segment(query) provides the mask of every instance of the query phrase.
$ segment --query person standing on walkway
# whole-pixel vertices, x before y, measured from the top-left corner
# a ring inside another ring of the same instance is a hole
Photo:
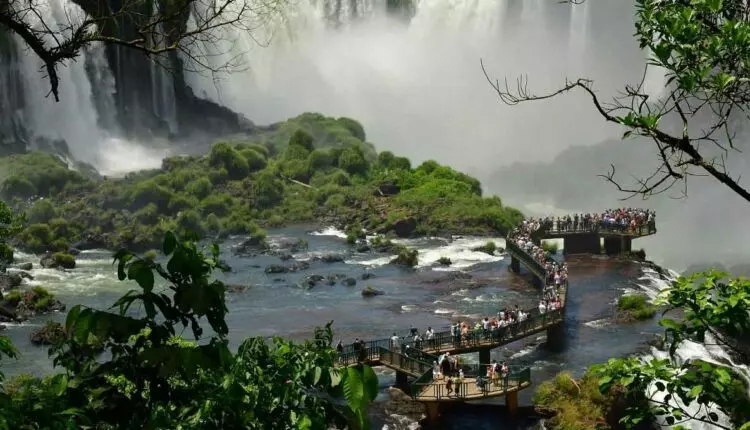
[[[399,350],[400,344],[398,335],[394,331],[393,335],[390,340],[391,340],[391,349],[398,352]]]

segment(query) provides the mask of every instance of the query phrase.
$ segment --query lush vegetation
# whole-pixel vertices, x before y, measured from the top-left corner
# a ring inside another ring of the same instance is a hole
[[[650,303],[645,295],[641,294],[634,294],[630,295],[624,295],[619,298],[617,304],[617,309],[619,312],[618,319],[631,321],[634,320],[646,320],[654,317],[658,311],[658,307]]]
[[[615,388],[611,388],[608,392],[602,393],[599,388],[599,379],[590,372],[585,373],[580,379],[576,380],[570,372],[565,371],[559,373],[551,380],[543,382],[534,394],[532,399],[537,410],[544,415],[551,415],[548,424],[553,428],[561,430],[575,430],[608,428],[607,416],[617,401],[617,392]]]
[[[557,242],[555,241],[551,241],[543,240],[542,243],[542,247],[544,251],[552,254],[556,254],[558,251],[559,247]]]
[[[212,271],[229,269],[219,259],[218,246],[213,245],[205,255],[193,242],[181,242],[169,231],[164,237],[162,251],[167,260],[165,265],[124,250],[114,255],[119,279],[133,281],[138,287],[121,297],[108,312],[75,305],[68,313],[63,331],[58,326],[49,325],[50,337],[39,337],[40,342],[54,344],[50,351],[54,362],[65,372],[42,378],[23,377],[0,385],[0,429],[137,428],[174,428],[321,429],[332,425],[368,428],[366,410],[378,392],[378,381],[371,368],[360,365],[337,369],[337,355],[332,346],[331,324],[317,329],[312,340],[300,344],[281,339],[250,338],[244,341],[235,353],[229,350],[227,339],[225,284],[211,278]],[[0,357],[15,357],[17,353],[7,338],[0,336]],[[180,338],[183,329],[192,335],[194,340]]]
[[[233,234],[251,235],[262,246],[265,227],[274,227],[296,222],[324,220],[346,229],[353,243],[364,236],[364,231],[409,236],[455,232],[503,234],[523,217],[517,210],[503,206],[499,197],[483,198],[480,184],[476,179],[430,160],[413,169],[409,160],[387,152],[376,153],[360,124],[348,118],[333,119],[316,114],[303,114],[244,141],[217,142],[206,156],[165,158],[161,169],[133,173],[122,179],[96,178],[71,170],[53,155],[37,153],[7,157],[4,161],[7,171],[0,188],[4,197],[28,215],[28,222],[17,238],[17,245],[35,252],[58,252],[83,243],[115,249],[122,247],[143,251],[156,248],[166,231],[174,231],[184,237],[220,238]]]

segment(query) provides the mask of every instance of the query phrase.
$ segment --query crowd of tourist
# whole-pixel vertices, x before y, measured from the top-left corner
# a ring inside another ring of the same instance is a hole
[[[560,217],[547,217],[531,221],[543,230],[556,232],[595,231],[605,230],[609,231],[628,232],[635,234],[645,234],[655,231],[655,211],[649,209],[631,208],[621,208],[617,209],[609,209],[601,213],[584,213],[568,215]]]

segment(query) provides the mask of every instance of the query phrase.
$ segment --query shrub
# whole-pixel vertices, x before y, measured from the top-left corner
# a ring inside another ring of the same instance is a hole
[[[341,117],[337,119],[337,122],[343,126],[355,137],[362,141],[366,141],[366,136],[365,131],[362,125],[357,121],[353,119],[345,117]]]
[[[15,197],[22,198],[28,198],[37,195],[38,192],[34,184],[26,178],[17,175],[13,175],[4,180],[0,192],[4,198],[10,199]]]
[[[289,142],[289,146],[299,146],[303,148],[308,152],[313,151],[314,147],[314,140],[312,136],[308,133],[301,129],[297,129],[290,138]]]
[[[342,152],[338,159],[338,166],[349,174],[363,174],[367,172],[368,164],[360,150],[353,148],[345,148]]]
[[[267,165],[267,161],[266,157],[262,154],[253,149],[245,149],[239,152],[247,161],[250,171],[253,172],[258,171],[264,169]]]
[[[497,245],[493,241],[489,241],[484,244],[484,245],[474,248],[473,247],[473,251],[478,252],[483,252],[490,255],[494,255],[497,249]]]
[[[159,209],[154,203],[150,203],[136,212],[134,216],[138,222],[148,225],[152,225],[158,222],[159,218]],[[171,208],[171,202],[170,205]]]
[[[220,217],[224,216],[231,212],[232,207],[234,204],[234,200],[230,195],[221,193],[223,194],[214,194],[207,197],[200,203],[200,210],[205,215],[213,213]]]
[[[158,251],[154,249],[153,249],[146,251],[144,254],[144,258],[151,261],[155,261],[158,257]]]
[[[202,199],[208,196],[211,192],[213,187],[211,181],[208,177],[203,176],[196,179],[187,184],[185,188],[185,191],[199,199]]]
[[[221,230],[221,221],[216,213],[211,213],[206,216],[205,223],[205,227],[207,231],[214,234],[218,234]]]
[[[640,294],[636,294],[632,295],[624,295],[619,298],[617,305],[617,309],[623,313],[622,318],[629,320],[642,320],[649,319],[655,316],[658,308],[648,302],[648,298],[644,295]]]
[[[151,179],[137,184],[132,188],[129,197],[130,207],[136,210],[152,203],[158,208],[160,212],[166,211],[173,196],[172,191]]]
[[[554,416],[549,421],[552,428],[563,430],[596,429],[603,428],[601,424],[607,423],[608,413],[615,404],[616,393],[612,392],[603,394],[599,391],[598,378],[587,371],[581,379],[576,381],[570,372],[560,372],[552,380],[543,382],[537,390],[532,399],[536,408],[553,412]]]
[[[333,167],[335,161],[332,155],[329,151],[321,149],[316,149],[310,153],[307,160],[310,170],[324,170]]]
[[[414,249],[410,249],[404,246],[397,246],[397,256],[389,263],[413,267],[418,264],[418,250]]]
[[[55,252],[52,257],[54,261],[57,266],[62,267],[66,269],[74,269],[76,266],[76,261],[74,256],[70,254],[63,252]]]
[[[542,249],[546,252],[553,254],[557,253],[559,248],[557,242],[549,241],[542,241]]]
[[[209,155],[209,161],[210,165],[216,168],[222,168],[226,170],[229,178],[234,179],[241,179],[247,176],[250,172],[248,161],[234,148],[228,143],[218,143],[213,146]]]
[[[200,214],[194,210],[184,210],[178,215],[176,221],[181,236],[196,238],[200,237],[204,232],[204,230]]]
[[[181,194],[176,194],[171,200],[168,207],[168,214],[175,215],[181,211],[196,208],[199,204],[198,199],[192,196]]]
[[[50,200],[46,199],[40,199],[33,204],[29,209],[27,213],[28,220],[33,223],[46,223],[57,216],[57,212],[54,204]]]
[[[57,239],[51,244],[50,249],[51,251],[60,252],[67,252],[70,248],[69,243],[63,239]]]
[[[437,260],[438,264],[446,266],[451,265],[452,263],[451,259],[448,257],[442,256]]]

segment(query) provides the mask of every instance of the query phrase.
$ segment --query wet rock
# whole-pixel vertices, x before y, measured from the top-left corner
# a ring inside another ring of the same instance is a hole
[[[62,324],[50,321],[42,327],[32,332],[30,336],[31,342],[36,345],[54,345],[62,341],[66,338],[66,333]]]
[[[18,269],[25,271],[29,271],[33,269],[33,264],[30,262],[26,262],[28,263],[22,263],[18,265],[17,266]]]
[[[311,288],[315,286],[320,282],[326,278],[321,275],[310,275],[305,278],[302,282],[302,286],[306,288]]]
[[[343,255],[333,254],[322,255],[324,256],[315,257],[316,262],[317,261],[321,261],[325,263],[333,263],[342,262],[344,261],[344,257]]]
[[[283,261],[287,261],[292,259],[293,257],[293,255],[288,253],[282,253],[278,255],[278,258]]]
[[[6,329],[8,327],[2,324],[0,324],[0,331],[2,331]]]
[[[21,278],[30,280],[34,280],[34,277],[30,274],[28,272],[22,271],[17,272],[17,273]]]
[[[76,264],[75,258],[72,255],[64,253],[49,253],[49,252],[43,256],[40,261],[40,265],[44,268],[67,269],[71,269],[75,268]]]
[[[399,194],[401,190],[399,186],[395,182],[391,180],[383,180],[379,185],[377,189],[374,191],[374,195],[379,196],[393,196]]]
[[[366,272],[362,274],[360,278],[361,280],[365,280],[373,278],[376,276],[374,273],[368,272]]]
[[[368,286],[363,289],[361,293],[363,297],[372,297],[381,295],[385,294],[382,290],[377,290],[369,286]]]
[[[345,279],[342,282],[343,285],[351,287],[356,285],[356,280],[353,278],[349,277]]]
[[[107,236],[104,234],[88,233],[84,239],[75,243],[70,247],[82,251],[88,250],[97,249],[103,249],[107,248]]]
[[[347,278],[346,277],[346,275],[342,274],[329,274],[327,277],[327,283],[330,287],[331,286],[335,285],[339,280]]]
[[[290,238],[284,238],[274,244],[275,252],[296,253],[303,251],[308,249],[308,244],[306,240],[299,238],[292,239]]]
[[[0,290],[6,290],[16,288],[21,285],[23,279],[21,275],[17,273],[0,273]]]
[[[283,282],[286,280],[282,278],[275,278],[274,277],[273,282]]]
[[[415,400],[401,390],[394,387],[390,387],[386,391],[388,399],[384,401],[383,407],[388,415],[395,415],[404,416],[415,422],[423,420],[426,416],[426,405]]]
[[[370,251],[371,251],[371,247],[367,244],[365,243],[361,243],[357,245],[356,250],[357,253],[366,253]]]
[[[79,255],[82,252],[78,249],[74,248],[70,248],[67,252],[69,254],[75,256]]]
[[[305,262],[298,262],[293,264],[288,265],[274,264],[270,265],[265,268],[265,273],[270,274],[274,274],[294,272],[305,270],[309,268],[309,263]]]
[[[244,255],[249,256],[256,255],[263,252],[267,251],[267,245],[264,238],[259,236],[251,236],[251,237],[242,242],[234,247],[233,252],[238,255]]]
[[[248,285],[234,284],[227,284],[227,292],[232,293],[237,293],[242,292],[250,288]]]
[[[411,217],[407,217],[397,221],[392,225],[392,229],[398,237],[409,237],[413,234],[417,227],[417,223],[415,219]]]

